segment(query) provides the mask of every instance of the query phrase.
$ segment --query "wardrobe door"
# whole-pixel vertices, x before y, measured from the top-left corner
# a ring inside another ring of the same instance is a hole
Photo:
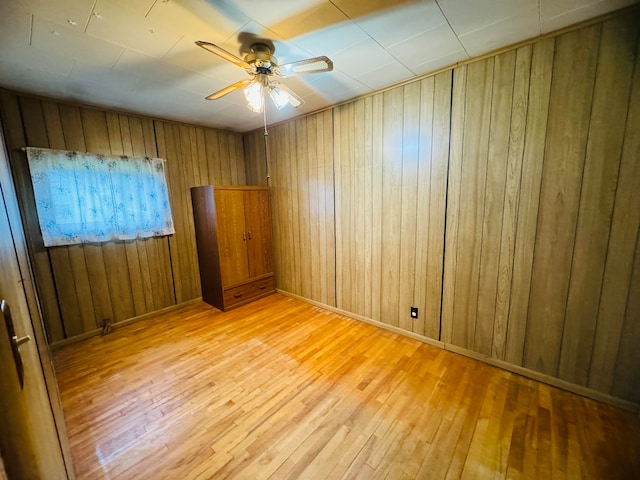
[[[218,244],[222,282],[225,287],[246,281],[249,277],[247,254],[247,235],[245,227],[245,215],[243,194],[242,190],[214,190],[217,219]]]
[[[266,190],[248,190],[244,192],[245,222],[247,233],[247,250],[249,274],[251,278],[273,272],[271,236],[271,224],[269,202],[269,192]]]

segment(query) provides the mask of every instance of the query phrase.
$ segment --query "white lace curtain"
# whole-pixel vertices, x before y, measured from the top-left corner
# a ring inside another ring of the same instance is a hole
[[[110,156],[51,149],[26,148],[38,215],[45,246],[52,246],[118,240],[127,240],[167,235],[175,233],[168,196],[163,159],[120,156]]]

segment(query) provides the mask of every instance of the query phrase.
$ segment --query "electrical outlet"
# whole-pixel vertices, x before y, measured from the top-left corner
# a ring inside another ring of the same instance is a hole
[[[416,319],[418,318],[418,308],[412,306],[410,312],[410,314],[411,318]]]

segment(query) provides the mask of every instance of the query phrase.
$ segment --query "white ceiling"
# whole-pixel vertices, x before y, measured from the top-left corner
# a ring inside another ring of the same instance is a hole
[[[263,116],[247,110],[241,91],[211,102],[203,97],[248,76],[243,70],[194,45],[196,39],[214,43],[241,57],[239,47],[252,37],[272,39],[280,65],[318,55],[327,55],[334,61],[334,71],[282,80],[306,101],[298,110],[288,106],[279,112],[268,102],[268,123],[284,120],[410,79],[469,58],[633,4],[636,0],[237,0],[0,0],[0,86],[62,99],[241,132],[261,127]]]

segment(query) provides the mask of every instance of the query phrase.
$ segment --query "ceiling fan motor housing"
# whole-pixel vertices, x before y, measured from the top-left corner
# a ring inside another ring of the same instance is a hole
[[[256,68],[256,73],[261,74],[270,75],[278,66],[276,57],[272,55],[271,49],[266,45],[262,43],[256,43],[251,46],[251,51],[245,57],[245,61]]]

